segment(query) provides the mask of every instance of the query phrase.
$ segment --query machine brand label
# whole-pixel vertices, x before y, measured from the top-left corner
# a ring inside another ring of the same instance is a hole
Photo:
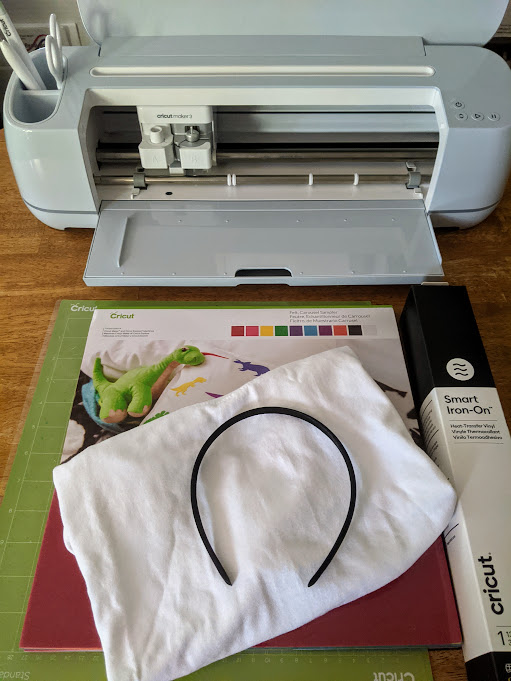
[[[192,114],[173,114],[159,113],[161,114],[157,114],[157,118],[161,118],[180,119],[190,119],[192,118]]]

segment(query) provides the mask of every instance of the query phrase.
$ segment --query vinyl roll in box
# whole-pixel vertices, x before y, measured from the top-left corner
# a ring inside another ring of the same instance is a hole
[[[508,429],[466,288],[462,286],[426,286],[411,286],[400,323],[404,347],[414,399],[418,409],[427,452],[447,476],[459,495],[457,509],[444,534],[463,632],[463,648],[469,681],[507,681],[511,676],[511,540],[509,526],[511,514],[511,443]]]

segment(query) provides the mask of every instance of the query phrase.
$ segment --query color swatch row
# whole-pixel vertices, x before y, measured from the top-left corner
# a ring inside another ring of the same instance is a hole
[[[377,336],[377,329],[376,325],[366,325],[349,324],[345,325],[294,325],[286,326],[282,325],[270,326],[263,325],[231,326],[231,336],[235,337],[248,336],[246,337],[267,336],[296,337],[303,336],[307,337],[322,336]]]

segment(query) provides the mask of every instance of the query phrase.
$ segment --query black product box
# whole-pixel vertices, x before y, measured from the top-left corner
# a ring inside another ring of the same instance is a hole
[[[461,286],[424,285],[411,287],[400,321],[400,328],[412,389],[427,452],[448,478],[458,494],[457,509],[444,535],[463,632],[463,649],[469,681],[508,681],[511,677],[511,443],[508,429],[466,289]]]

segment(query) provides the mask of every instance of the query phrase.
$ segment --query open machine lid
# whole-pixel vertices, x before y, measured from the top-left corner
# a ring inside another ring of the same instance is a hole
[[[361,3],[350,0],[287,0],[199,0],[187,5],[178,0],[77,0],[83,22],[91,38],[100,45],[105,38],[117,36],[228,35],[326,35],[353,36],[420,36],[429,44],[450,44],[483,45],[493,36],[500,24],[509,0],[365,0]]]

